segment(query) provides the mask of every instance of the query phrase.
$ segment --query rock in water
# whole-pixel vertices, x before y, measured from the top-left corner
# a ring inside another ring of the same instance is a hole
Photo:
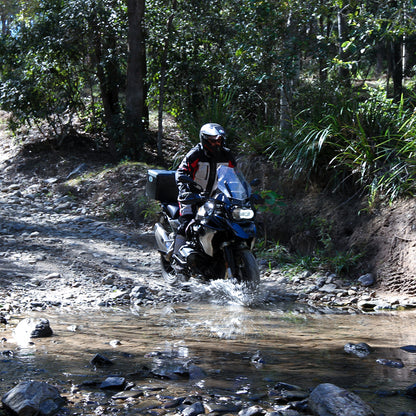
[[[15,387],[4,395],[2,399],[3,405],[19,416],[33,416],[37,415],[44,416],[49,416],[55,414],[65,403],[65,399],[61,396],[56,388],[44,382],[30,381],[26,381],[20,383]]]
[[[48,337],[52,335],[53,333],[49,323],[49,320],[45,318],[26,318],[19,322],[19,323],[16,327],[14,332],[15,332],[16,337],[20,337],[25,338],[23,337],[33,338]]]
[[[355,355],[361,358],[365,357],[370,354],[373,350],[374,349],[367,344],[363,342],[362,343],[352,344],[354,343],[349,343],[345,344],[344,349],[346,353]]]
[[[325,383],[317,386],[312,392],[309,398],[309,406],[315,416],[375,416],[374,410],[358,396],[351,392],[329,383]]]
[[[126,385],[126,379],[123,377],[111,376],[107,377],[101,384],[99,388],[104,389],[123,390]]]

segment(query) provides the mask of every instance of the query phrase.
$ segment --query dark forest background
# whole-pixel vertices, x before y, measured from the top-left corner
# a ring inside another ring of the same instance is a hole
[[[29,1],[5,0],[0,5],[1,26],[0,49],[0,107],[11,114],[10,127],[16,134],[24,127],[36,128],[41,135],[58,137],[60,143],[75,135],[91,137],[102,151],[110,152],[115,160],[140,160],[145,158],[145,145],[149,143],[149,114],[156,112],[158,123],[157,139],[152,142],[159,155],[163,153],[164,115],[171,115],[191,141],[197,141],[199,128],[205,122],[216,121],[229,131],[229,145],[240,153],[264,157],[277,166],[284,166],[293,174],[324,181],[326,188],[365,195],[370,205],[380,200],[393,200],[401,196],[413,195],[415,188],[415,84],[416,46],[415,1],[367,1],[323,0],[285,1],[267,0],[39,0]]]

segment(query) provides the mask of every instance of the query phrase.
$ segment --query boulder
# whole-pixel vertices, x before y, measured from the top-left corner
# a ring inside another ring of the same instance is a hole
[[[312,392],[309,398],[309,407],[313,414],[317,416],[375,416],[374,410],[359,397],[355,394],[330,383],[325,383],[317,386]]]
[[[36,338],[47,337],[52,336],[53,332],[50,326],[48,319],[44,318],[26,318],[19,322],[15,329],[14,333],[17,338]]]
[[[358,281],[362,286],[367,287],[372,286],[375,282],[375,278],[373,274],[372,273],[368,273],[363,275],[358,278]]]
[[[23,381],[3,396],[2,402],[5,407],[19,416],[48,416],[57,413],[61,407],[65,404],[65,399],[61,396],[56,388],[44,382],[32,381]]]

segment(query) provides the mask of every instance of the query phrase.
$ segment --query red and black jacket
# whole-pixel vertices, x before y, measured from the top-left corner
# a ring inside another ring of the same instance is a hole
[[[187,184],[183,179],[184,176],[190,177],[194,181],[200,185],[204,190],[210,194],[216,189],[217,177],[217,167],[220,165],[224,165],[230,167],[236,167],[236,161],[229,148],[222,148],[219,153],[212,156],[206,152],[201,144],[199,143],[188,152],[179,166],[176,172],[176,180],[179,190],[179,196],[185,192],[190,192]]]

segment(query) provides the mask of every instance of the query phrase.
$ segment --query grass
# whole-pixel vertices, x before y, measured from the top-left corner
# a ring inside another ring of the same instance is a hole
[[[324,105],[318,119],[311,116],[312,111],[306,110],[296,116],[293,136],[289,137],[284,141],[279,138],[272,142],[268,149],[271,159],[278,160],[291,170],[294,175],[303,175],[310,178],[317,177],[324,178],[329,189],[337,191],[353,184],[354,189],[367,197],[370,207],[380,200],[392,201],[403,196],[411,196],[415,195],[416,160],[416,114],[413,110],[411,100],[396,102],[386,97],[385,92],[377,89],[369,89],[364,92],[367,98],[360,101],[356,98],[349,100],[341,99],[335,104]]]
[[[278,242],[271,243],[263,239],[258,239],[256,248],[258,257],[269,264],[270,269],[276,266],[280,267],[288,274],[298,274],[304,271],[316,272],[317,271],[327,271],[335,273],[339,276],[346,275],[358,267],[365,253],[356,251],[350,248],[343,250],[336,249],[333,238],[332,223],[321,218],[316,218],[311,221],[310,228],[317,237],[316,246],[306,253],[299,253]]]

